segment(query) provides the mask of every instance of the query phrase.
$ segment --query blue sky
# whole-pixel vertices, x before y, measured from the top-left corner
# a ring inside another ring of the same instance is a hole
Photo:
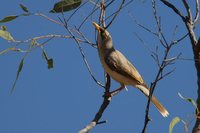
[[[92,120],[102,102],[103,89],[96,84],[92,79],[87,70],[77,46],[73,40],[56,38],[52,40],[44,47],[49,57],[54,58],[54,68],[49,70],[44,59],[42,57],[42,52],[39,48],[34,50],[26,57],[23,69],[16,85],[16,89],[13,95],[9,95],[9,92],[15,79],[16,74],[20,61],[23,57],[23,53],[11,52],[0,56],[0,74],[0,107],[0,132],[5,133],[73,133],[77,132]],[[157,45],[159,46],[159,54],[162,54],[163,48],[159,45],[159,41],[151,34],[138,27],[133,21],[129,14],[131,14],[142,24],[155,30],[155,21],[153,18],[151,5],[150,1],[141,2],[136,0],[122,11],[118,17],[108,29],[112,36],[115,47],[119,50],[133,63],[145,80],[148,85],[154,80],[158,69],[147,48],[154,50]],[[163,118],[155,108],[151,105],[150,116],[153,121],[148,124],[148,133],[158,132],[167,133],[170,122],[174,117],[178,116],[186,121],[193,119],[194,108],[191,104],[181,99],[178,95],[178,91],[184,96],[196,99],[197,86],[196,83],[196,74],[193,61],[183,60],[179,60],[173,65],[166,70],[177,69],[174,73],[159,82],[154,94],[159,100],[168,110],[170,114],[168,118]],[[139,90],[129,86],[129,92],[123,91],[113,98],[110,105],[102,116],[102,120],[109,120],[106,124],[99,125],[92,130],[91,133],[118,133],[141,132],[144,122],[145,111],[147,100]],[[5,25],[9,31],[16,40],[25,40],[32,37],[50,34],[56,34],[69,35],[64,28],[38,16],[30,16],[28,17],[21,17],[8,23],[0,24],[0,26]],[[48,13],[51,9],[56,1],[49,1],[45,0],[41,1],[28,1],[16,0],[12,1],[2,0],[0,18],[10,15],[17,15],[23,13],[18,4],[22,3],[28,7],[31,12],[41,12],[57,20],[59,15]],[[158,2],[158,12],[161,17],[163,30],[169,42],[171,40],[173,31],[176,25],[179,25],[175,39],[179,38],[187,32],[185,27],[181,20],[169,9]],[[104,73],[99,60],[97,50],[86,44],[81,44],[87,59],[95,76],[100,82],[104,83]],[[192,51],[189,39],[187,38],[172,49],[169,57],[173,57],[181,53],[183,58],[193,59]],[[93,43],[95,42],[94,29],[91,22],[98,21],[98,13],[90,18],[81,29]],[[89,4],[82,8],[72,20],[69,25],[73,26],[79,24],[92,9],[93,5]],[[0,51],[15,45],[0,38]],[[174,129],[174,133],[184,132],[184,126],[180,123]],[[115,3],[112,9],[108,8],[107,15],[109,16],[119,3]],[[113,80],[111,88],[113,90],[120,86]],[[136,32],[144,41],[146,46],[141,43],[135,35]],[[19,45],[20,49],[26,49],[29,43]],[[181,4],[175,3],[181,10],[185,12]],[[199,35],[199,26],[195,29],[198,38]],[[194,123],[193,121],[189,128],[190,132]],[[194,2],[190,5],[194,9]],[[68,12],[67,16],[73,12]]]

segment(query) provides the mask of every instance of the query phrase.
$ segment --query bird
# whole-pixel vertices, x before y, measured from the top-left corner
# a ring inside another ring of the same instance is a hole
[[[112,92],[119,91],[121,91],[129,85],[134,87],[140,90],[144,95],[148,97],[150,93],[150,89],[149,88],[145,83],[145,82],[142,77],[137,70],[133,65],[121,52],[114,48],[112,38],[109,32],[104,28],[98,25],[97,23],[93,22],[92,22],[94,26],[98,33],[97,34],[97,44],[100,61],[106,73],[110,75],[112,79],[113,79],[119,83],[121,84],[120,88]],[[167,117],[169,114],[169,113],[165,107],[157,100],[155,96],[152,95],[151,100],[151,101],[155,106],[161,114],[163,117]]]

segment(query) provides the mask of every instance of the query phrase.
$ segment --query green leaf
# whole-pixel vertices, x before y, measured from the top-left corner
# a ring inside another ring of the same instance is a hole
[[[199,113],[198,108],[196,103],[192,98],[188,98],[184,97],[179,93],[178,92],[179,97],[186,101],[187,101],[191,103],[192,103],[192,104],[197,110]]]
[[[20,49],[20,48],[11,47],[9,48],[8,48],[2,51],[0,51],[0,55],[2,55],[11,51],[19,52],[23,53],[27,53],[28,51]]]
[[[24,59],[26,58],[22,58],[22,59],[18,67],[17,74],[13,85],[10,93],[11,94],[14,92],[17,81],[22,70],[24,63]]]
[[[9,16],[8,16],[4,18],[1,20],[0,19],[0,23],[3,23],[11,21],[17,18],[19,16],[13,15]]]
[[[7,29],[7,27],[5,26],[1,26],[1,29],[4,31],[8,30]]]
[[[15,48],[12,47],[10,48],[8,48],[0,52],[0,55],[2,55],[8,52],[13,50]]]
[[[10,41],[14,41],[14,39],[9,32],[5,31],[5,29],[1,30],[0,31],[0,37],[4,38],[6,40]]]
[[[76,8],[81,5],[82,0],[63,0],[54,4],[54,8],[49,12],[51,13],[60,13],[72,10]]]
[[[48,69],[54,68],[53,67],[53,59],[51,58],[49,59],[47,55],[47,54],[44,49],[42,49],[43,51],[43,55],[46,61],[47,61]]]
[[[181,119],[179,117],[175,117],[175,119],[174,117],[170,123],[169,128],[169,133],[172,133],[174,126],[179,122],[180,122]]]
[[[52,58],[47,60],[48,65],[48,69],[54,68],[53,67],[53,59]]]
[[[20,6],[23,11],[28,13],[29,11],[27,7],[22,4],[20,4]]]

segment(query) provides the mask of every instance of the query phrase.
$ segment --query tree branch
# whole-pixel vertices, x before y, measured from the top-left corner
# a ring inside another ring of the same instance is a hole
[[[192,14],[189,6],[186,0],[182,0],[183,3],[187,12],[189,21],[193,22],[192,21]]]
[[[179,10],[172,4],[166,0],[159,0],[162,2],[167,6],[173,10],[177,15],[181,17],[184,22],[185,20],[185,18]]]
[[[156,2],[157,1],[153,0],[152,1],[153,14],[157,25],[158,31],[157,31],[158,33],[156,34],[160,35],[158,34],[162,35],[162,38],[158,37],[159,40],[161,45],[163,45],[162,40],[163,38],[165,43],[164,47],[165,49],[165,51],[162,59],[163,60],[159,61],[158,56],[159,55],[156,55],[157,52],[154,52],[156,56],[157,57],[156,62],[159,64],[157,64],[159,67],[158,71],[154,80],[154,82],[152,82],[150,88],[150,92],[146,108],[146,112],[145,117],[144,126],[142,130],[142,133],[145,133],[147,128],[147,126],[150,120],[149,115],[150,104],[151,98],[156,87],[158,82],[162,79],[169,75],[169,74],[173,73],[175,69],[173,69],[170,71],[164,74],[163,74],[165,69],[171,64],[175,61],[175,58],[170,60],[168,60],[168,57],[171,50],[174,45],[173,41],[169,44],[168,44],[166,39],[165,41],[165,37],[163,33],[162,32],[162,28],[159,20],[157,16]],[[176,28],[175,28],[173,36],[175,36],[175,34]],[[159,62],[160,62],[162,63],[160,64]],[[174,38],[171,39],[173,40]]]
[[[104,99],[102,105],[101,104],[100,108],[96,114],[93,120],[84,128],[79,131],[79,133],[87,133],[92,129],[98,124],[101,124],[106,122],[107,121],[99,122],[99,121],[101,118],[108,105],[109,105],[112,97],[108,95],[104,95]],[[110,92],[110,88],[111,82],[110,77],[107,73],[106,75],[106,81],[105,94]]]
[[[122,8],[125,2],[125,0],[122,0],[121,4],[120,4],[119,8],[116,12],[112,19],[105,28],[106,29],[110,26],[117,16]]]
[[[105,81],[106,79],[105,88],[104,87],[105,91],[104,93],[105,93],[103,102],[95,116],[93,120],[84,128],[79,131],[79,133],[87,133],[92,129],[98,124],[101,124],[106,122],[107,121],[99,122],[99,121],[101,118],[108,105],[109,105],[112,97],[112,95],[105,95],[111,93],[110,92],[111,80],[109,75],[107,74],[105,74]],[[100,7],[101,5],[100,19],[101,24],[102,22],[103,27],[105,27],[105,23],[104,21],[105,15],[104,0],[102,0],[101,3]]]
[[[43,17],[44,18],[50,21],[62,26],[63,28],[64,26],[64,24],[57,21],[41,13],[35,13],[34,15]]]
[[[193,22],[195,25],[198,21],[199,17],[199,0],[196,0],[196,12]]]
[[[84,62],[92,78],[96,83],[98,85],[104,88],[106,87],[103,85],[97,80],[92,72],[92,71],[88,63],[84,53],[81,46],[79,41],[75,36],[71,30],[69,29],[68,24],[65,18],[64,17],[63,13],[62,15],[64,22],[64,24],[63,24],[66,29],[70,34],[72,38],[73,38],[77,45],[82,56]]]

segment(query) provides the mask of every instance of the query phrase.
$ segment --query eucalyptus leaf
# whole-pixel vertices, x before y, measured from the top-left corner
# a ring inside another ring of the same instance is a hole
[[[175,119],[174,117],[170,123],[169,128],[169,133],[172,133],[173,129],[176,124],[180,122],[181,119],[179,117],[175,117]]]
[[[48,69],[54,68],[53,67],[53,59],[51,58],[47,60],[48,65]]]
[[[9,52],[10,51],[14,49],[12,48],[8,48],[2,51],[0,51],[0,55],[2,55]]]
[[[17,18],[19,16],[15,15],[10,15],[12,16],[8,16],[4,18],[1,20],[0,19],[0,23],[3,23],[11,21]]]
[[[27,7],[22,4],[20,4],[21,9],[25,12],[28,13],[29,11]]]
[[[7,27],[5,26],[1,26],[1,28],[3,31],[7,31]]]
[[[17,74],[14,82],[10,93],[11,94],[14,92],[17,81],[22,70],[24,63],[24,59],[26,58],[22,58],[22,59],[18,67]]]
[[[14,41],[14,39],[9,32],[4,29],[2,30],[0,30],[0,37],[4,38],[6,40],[10,41]]]
[[[82,1],[83,0],[63,0],[54,4],[54,8],[49,12],[53,13],[60,13],[70,11],[80,6],[80,5]]]
[[[179,97],[186,101],[187,101],[191,103],[192,103],[192,104],[198,111],[197,103],[191,98],[187,98],[183,96],[179,93],[178,92]]]
[[[42,54],[46,61],[48,66],[48,70],[49,69],[53,68],[53,59],[51,58],[49,59],[45,50],[43,48],[42,50]]]

